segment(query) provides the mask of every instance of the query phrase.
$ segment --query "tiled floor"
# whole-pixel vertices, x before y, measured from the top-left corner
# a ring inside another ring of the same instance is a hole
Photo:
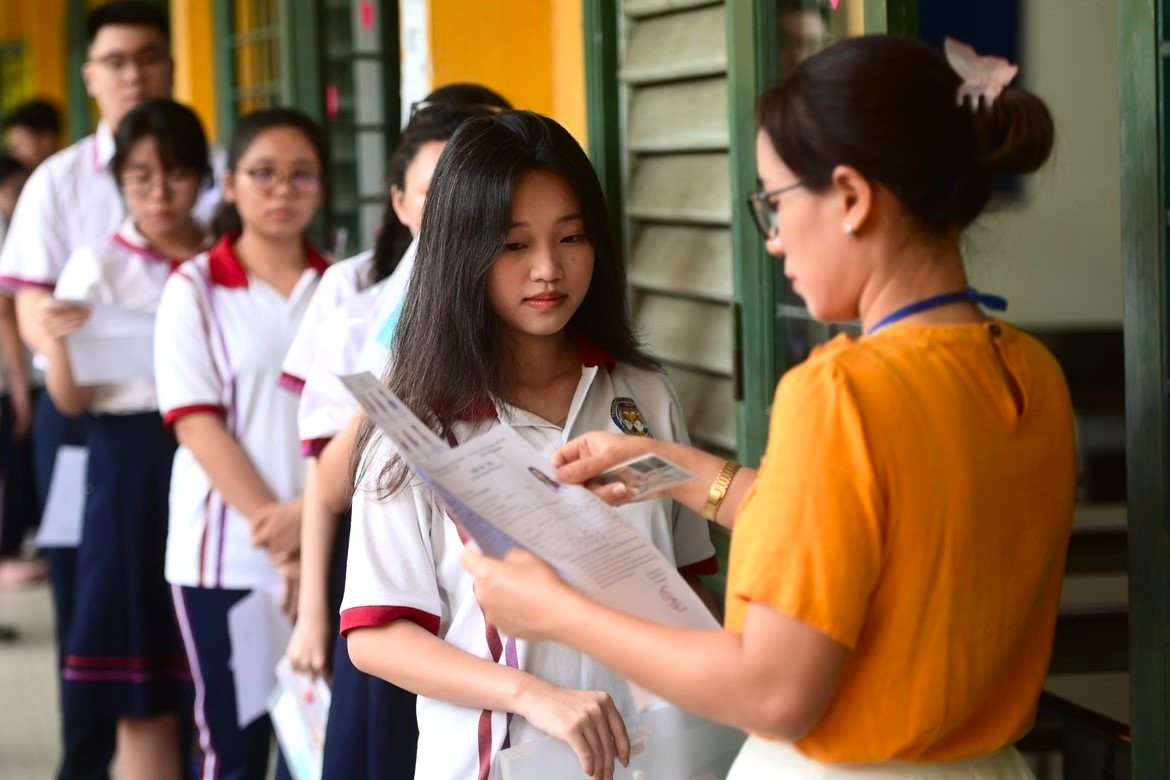
[[[20,590],[0,590],[0,625],[13,626],[21,633],[15,642],[0,642],[0,780],[46,780],[54,775],[59,750],[57,688],[55,678],[55,655],[52,636],[53,625],[50,593],[47,585]]]

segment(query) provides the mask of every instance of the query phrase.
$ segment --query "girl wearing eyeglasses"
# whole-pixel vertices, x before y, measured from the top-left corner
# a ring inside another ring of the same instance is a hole
[[[1057,362],[1034,338],[980,310],[1003,302],[968,288],[959,236],[984,211],[996,172],[1027,174],[1045,163],[1053,142],[1053,122],[1041,100],[1010,86],[1014,65],[973,55],[960,60],[966,83],[935,50],[909,39],[876,36],[840,41],[807,60],[760,101],[756,161],[764,193],[754,199],[766,245],[818,321],[861,321],[863,337],[840,336],[783,377],[775,394],[767,453],[758,472],[670,442],[588,433],[554,454],[558,481],[588,484],[602,469],[650,450],[686,466],[697,478],[669,496],[732,529],[725,631],[693,631],[657,626],[596,604],[563,583],[545,563],[523,553],[498,561],[467,554],[481,606],[505,634],[565,642],[685,709],[750,731],[731,778],[1031,778],[1013,744],[1030,729],[1048,665],[1074,503],[1076,473],[1070,396]],[[622,486],[596,487],[600,496],[622,503]]]
[[[40,301],[41,322],[51,339],[45,385],[59,411],[72,418],[90,411],[84,527],[77,562],[74,609],[62,661],[63,706],[72,714],[117,722],[117,759],[120,773],[128,778],[177,778],[181,777],[180,719],[190,707],[190,675],[163,570],[171,463],[177,442],[161,420],[154,380],[149,374],[96,385],[74,379],[65,338],[85,325],[94,305],[109,305],[150,313],[157,309],[166,280],[174,268],[206,247],[206,234],[191,213],[209,176],[208,147],[200,121],[190,109],[166,99],[144,103],[127,113],[116,130],[112,168],[129,214],[116,234],[74,252],[63,269],[52,297]]]
[[[229,610],[255,591],[279,594],[287,608],[294,604],[304,465],[297,453],[296,398],[278,386],[281,363],[327,261],[305,240],[305,232],[321,203],[321,182],[327,155],[319,127],[309,117],[290,109],[270,109],[242,117],[233,136],[223,183],[225,200],[214,226],[220,237],[212,248],[180,267],[167,282],[160,307],[155,344],[155,366],[160,410],[179,441],[171,484],[166,570],[195,686],[195,717],[203,758],[200,777],[240,780],[265,777],[272,733],[267,715],[238,714],[233,666],[260,647],[233,646],[229,634]],[[287,773],[281,761],[277,776]]]

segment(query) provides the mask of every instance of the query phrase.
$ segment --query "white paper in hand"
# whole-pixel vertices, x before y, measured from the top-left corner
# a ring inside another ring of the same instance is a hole
[[[105,385],[154,378],[153,349],[155,313],[150,311],[144,311],[106,304],[85,304],[91,307],[91,313],[82,328],[65,338],[66,347],[74,382],[80,386]]]
[[[86,447],[63,445],[58,448],[45,507],[37,537],[38,546],[47,548],[80,546],[83,532],[87,476],[88,451]]]
[[[244,729],[267,711],[269,699],[277,683],[276,666],[283,656],[291,635],[291,626],[281,610],[279,595],[258,587],[234,605],[228,612],[229,639],[239,727]]]
[[[283,755],[294,780],[319,780],[322,776],[324,742],[332,692],[322,678],[312,680],[309,676],[294,672],[286,655],[280,661],[275,669],[278,686],[269,700],[268,709]]]
[[[615,763],[614,780],[638,780],[660,778],[672,780],[723,780],[746,738],[745,734],[731,727],[707,721],[671,706],[638,714],[625,720],[632,748],[628,768]],[[546,778],[583,777],[579,760],[566,741],[548,737],[506,749],[500,752],[493,780],[542,780]]]

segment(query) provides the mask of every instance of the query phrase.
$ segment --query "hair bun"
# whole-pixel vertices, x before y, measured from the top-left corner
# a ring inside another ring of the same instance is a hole
[[[1042,101],[1030,92],[1016,87],[1004,91],[989,108],[981,107],[973,113],[976,136],[979,147],[979,162],[987,168],[1013,174],[1025,174],[1038,170],[1049,159],[1054,139],[1054,125],[1050,112]],[[961,110],[970,111],[969,107],[962,105]]]

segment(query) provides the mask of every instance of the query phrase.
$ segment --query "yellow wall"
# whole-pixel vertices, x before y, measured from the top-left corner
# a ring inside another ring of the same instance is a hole
[[[586,138],[582,2],[570,0],[494,0],[490,2],[468,2],[464,0],[431,0],[429,21],[433,87],[456,81],[476,81],[491,87],[505,96],[518,108],[526,108],[550,115],[562,123],[584,145]]]
[[[209,137],[215,140],[217,135],[216,92],[212,0],[170,0],[170,7],[172,48],[175,65],[174,98],[193,108],[199,116]]]
[[[64,113],[67,100],[66,18],[66,0],[38,0],[34,2],[14,2],[10,0],[0,0],[0,44],[23,42],[27,48],[30,82],[27,87],[29,96],[44,97],[57,102]]]

